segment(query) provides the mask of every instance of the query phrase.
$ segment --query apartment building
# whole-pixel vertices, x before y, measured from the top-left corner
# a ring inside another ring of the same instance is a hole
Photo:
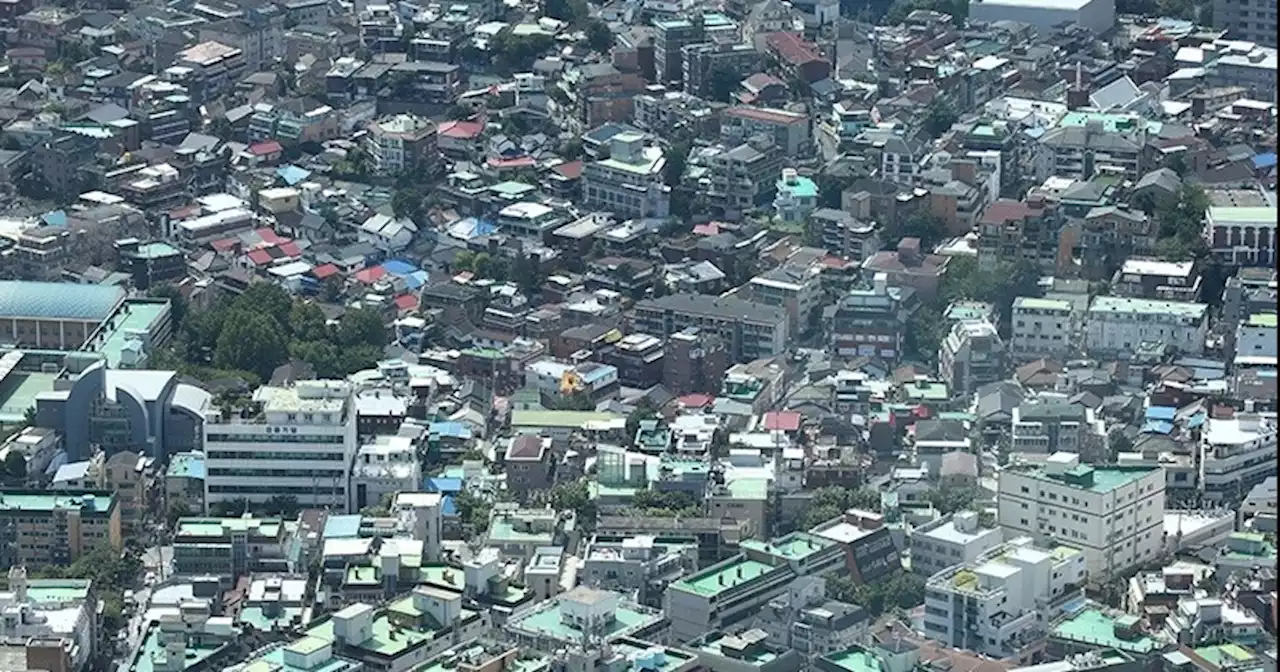
[[[1128,258],[1111,278],[1111,292],[1113,296],[1162,300],[1194,302],[1200,299],[1201,276],[1195,261],[1172,262],[1155,259]]]
[[[819,208],[810,214],[810,221],[822,229],[822,245],[834,254],[848,259],[855,264],[861,264],[881,249],[881,242],[879,229],[874,222],[858,219],[848,212],[831,208]]]
[[[504,457],[504,468],[507,478],[507,489],[519,500],[523,500],[530,492],[549,489],[553,483],[554,454],[552,450],[552,439],[528,434],[512,437],[508,442]]]
[[[654,51],[654,65],[659,82],[677,85],[673,88],[679,89],[684,76],[683,59],[683,47],[704,42],[704,23],[700,21],[692,21],[685,19],[654,21],[653,45]]]
[[[1057,264],[1060,235],[1064,220],[1058,206],[1047,201],[1042,193],[1033,193],[1024,201],[1000,199],[989,204],[978,221],[978,263],[985,270],[994,270],[1002,264],[1013,265],[1021,261],[1030,262],[1042,270],[1052,272]]]
[[[1273,206],[1215,206],[1208,209],[1205,215],[1205,237],[1213,256],[1228,265],[1272,267],[1276,264],[1277,230],[1277,208]]]
[[[806,153],[812,145],[811,123],[808,115],[778,109],[762,108],[747,106],[735,106],[724,109],[721,115],[721,140],[729,144],[734,145],[744,142],[753,135],[762,134],[770,138],[785,156],[792,157]]]
[[[930,577],[926,585],[924,629],[928,637],[950,647],[972,651],[997,659],[1009,658],[1046,635],[1050,624],[1064,612],[1064,605],[1082,596],[1087,574],[1086,554],[1076,547],[1061,545],[1038,547],[1030,537],[1022,536],[987,551],[971,562],[941,571]]]
[[[1083,465],[1077,453],[1055,452],[1042,465],[1009,467],[1001,472],[997,501],[998,521],[1006,535],[1028,535],[1038,539],[1053,539],[1084,551],[1089,579],[1101,583],[1135,566],[1153,560],[1163,549],[1163,522],[1165,498],[1165,477],[1160,467],[1109,467]]]
[[[1244,498],[1252,488],[1276,475],[1277,439],[1277,422],[1274,414],[1265,415],[1257,413],[1241,412],[1229,418],[1209,418],[1202,433],[1199,447],[1200,485],[1206,500],[1232,505]]]
[[[204,453],[196,451],[174,453],[170,456],[166,471],[163,477],[163,488],[165,511],[172,510],[180,504],[192,513],[202,514],[206,511],[205,498],[206,485],[205,480],[206,469]]]
[[[227,581],[250,572],[288,571],[288,564],[285,559],[290,537],[289,528],[291,524],[277,518],[210,518],[192,517],[179,519],[174,527],[173,540],[174,573],[180,575],[206,575],[217,576]]]
[[[820,576],[845,567],[844,548],[836,542],[812,534],[797,532],[766,542],[744,542],[739,555],[688,576],[670,585],[665,594],[663,610],[671,621],[670,634],[675,642],[688,642],[710,631],[723,629],[751,618],[772,599],[786,592],[793,581],[801,576]]]
[[[84,554],[103,544],[119,549],[123,547],[121,509],[114,494],[100,490],[64,491],[60,492],[8,489],[0,491],[0,563],[6,567],[23,566],[68,565]]]
[[[753,277],[746,286],[746,292],[752,300],[760,304],[782,308],[787,312],[790,333],[801,334],[807,330],[822,300],[821,280],[818,267],[804,267],[789,265],[783,265]]]
[[[1148,169],[1144,151],[1148,136],[1148,122],[1137,114],[1112,114],[1069,112],[1056,125],[1041,136],[1037,145],[1036,169],[1037,180],[1055,176],[1087,180],[1100,172],[1109,171],[1117,173],[1136,183]]]
[[[261,102],[254,105],[247,132],[250,142],[257,142],[275,139],[285,145],[322,141],[337,138],[341,129],[340,116],[336,110],[328,105],[315,105],[306,98],[294,98],[274,104]]]
[[[757,137],[749,141],[730,148],[722,146],[705,150],[700,157],[707,165],[708,169],[705,183],[700,180],[698,187],[711,206],[720,210],[726,218],[737,219],[745,212],[765,204],[774,192],[774,178],[782,168],[784,157],[770,139]]]
[[[911,530],[910,535],[911,572],[928,577],[953,566],[976,562],[980,556],[1004,542],[1003,531],[1001,527],[985,528],[980,525],[978,513],[973,511],[958,511]]]
[[[952,395],[966,399],[981,386],[1004,378],[1006,359],[1005,345],[994,325],[985,320],[961,320],[954,324],[939,348],[938,357],[940,377],[950,387]]]
[[[628,594],[635,594],[640,604],[656,608],[661,606],[661,600],[669,585],[697,569],[699,551],[697,543],[681,537],[659,537],[651,535],[625,536],[597,534],[586,547],[579,575],[583,584]]]
[[[609,158],[587,163],[582,172],[582,194],[587,207],[610,212],[619,217],[651,217],[664,218],[668,216],[670,203],[670,188],[664,181],[665,156],[663,148],[647,145],[646,135],[638,132],[627,131],[616,135],[611,140],[611,150]]]
[[[386,499],[400,492],[415,492],[422,486],[422,469],[415,442],[408,436],[377,436],[361,445],[356,454],[351,473],[349,510],[358,511],[366,507],[377,506]]]
[[[636,303],[631,321],[632,330],[666,337],[688,328],[697,328],[702,332],[720,337],[728,347],[731,361],[748,361],[775,356],[786,351],[789,332],[789,320],[785,310],[730,296],[717,297],[691,294],[674,294],[654,299],[645,299]]]
[[[214,41],[206,41],[178,52],[175,57],[175,68],[186,69],[181,73],[194,102],[199,103],[205,100],[210,100],[235,85],[244,74],[247,65],[243,50]]]
[[[198,38],[201,42],[217,42],[241,50],[244,55],[246,72],[257,72],[274,64],[275,60],[285,56],[283,22],[259,20],[250,21],[239,18],[230,18],[199,25]]]
[[[1208,326],[1208,312],[1206,304],[1103,296],[1096,296],[1088,308],[1085,344],[1089,350],[1103,352],[1131,352],[1142,343],[1165,343],[1185,354],[1200,355],[1204,350]]]
[[[1060,357],[1073,351],[1077,344],[1073,340],[1075,326],[1072,303],[1062,299],[1019,297],[1012,303],[1012,313],[1010,339],[1010,353],[1013,358],[1020,361],[1032,360],[1043,357]]]
[[[896,290],[892,291],[888,288],[886,273],[876,273],[871,289],[851,290],[843,295],[835,306],[829,307],[824,311],[823,322],[828,325],[831,348],[839,355],[845,357],[858,356],[876,357],[888,362],[896,362],[901,355],[904,343],[907,311]]]
[[[1058,452],[1081,453],[1088,454],[1096,450],[1097,436],[1097,421],[1093,416],[1093,410],[1079,404],[1057,403],[1022,403],[1014,408],[1012,414],[1012,452],[1046,455]]]
[[[1149,255],[1153,253],[1158,233],[1158,222],[1140,210],[1112,205],[1078,205],[1074,199],[1064,198],[1060,201],[1064,210],[1070,212],[1079,207],[1089,207],[1080,221],[1080,228],[1077,240],[1081,276],[1090,281],[1107,280],[1107,273],[1121,260],[1127,259],[1132,255]],[[1092,183],[1082,183],[1081,190],[1091,191]],[[1095,191],[1090,196],[1080,196],[1084,199],[1094,198]],[[1112,200],[1104,197],[1100,202]]]
[[[773,207],[776,217],[784,223],[803,223],[818,206],[819,191],[816,183],[811,178],[800,176],[794,168],[784,168],[780,178],[775,182]]]
[[[255,391],[250,401],[238,407],[206,408],[203,435],[207,467],[208,503],[241,499],[261,503],[280,495],[294,496],[303,506],[326,507],[345,512],[349,504],[349,473],[358,447],[356,439],[356,417],[350,385],[344,381],[313,380],[296,382],[292,387],[264,386]]]
[[[423,175],[434,174],[438,167],[437,128],[432,120],[405,113],[401,113],[372,122],[368,126],[364,144],[374,172],[379,175],[396,175],[408,170]]]

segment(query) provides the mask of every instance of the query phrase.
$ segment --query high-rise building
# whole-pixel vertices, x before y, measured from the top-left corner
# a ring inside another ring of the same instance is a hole
[[[299,381],[290,387],[262,386],[247,403],[220,407],[206,406],[203,432],[207,470],[207,503],[240,499],[261,503],[277,496],[292,496],[303,506],[328,507],[341,511],[347,510],[349,475],[358,447],[356,439],[356,413],[352,403],[351,386],[342,380]]]

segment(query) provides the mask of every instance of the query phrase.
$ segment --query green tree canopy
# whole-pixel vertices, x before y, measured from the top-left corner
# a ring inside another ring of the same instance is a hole
[[[288,352],[286,337],[279,322],[267,313],[254,311],[234,310],[225,319],[218,337],[214,358],[215,365],[222,368],[251,371],[265,379],[269,378],[273,370],[285,361]],[[283,314],[288,314],[287,305]]]
[[[738,72],[722,65],[718,65],[711,70],[707,80],[708,95],[711,100],[728,103],[741,84],[742,78]]]
[[[600,53],[606,53],[614,46],[614,36],[612,31],[606,22],[598,18],[591,18],[586,21],[584,28],[585,37],[587,45],[590,49]]]

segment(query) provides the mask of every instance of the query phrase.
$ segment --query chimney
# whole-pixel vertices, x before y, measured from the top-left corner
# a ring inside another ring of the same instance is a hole
[[[1191,96],[1191,112],[1194,117],[1199,117],[1204,115],[1207,107],[1207,102],[1208,96],[1201,94],[1195,94]]]
[[[1068,87],[1067,96],[1067,106],[1069,110],[1076,110],[1089,106],[1089,89],[1084,86],[1082,74],[1082,64],[1078,61],[1076,65],[1075,77],[1072,85]]]
[[[974,186],[976,182],[976,174],[977,170],[975,161],[970,160],[963,160],[959,161],[953,161],[951,166],[952,170],[952,178],[970,186]]]
[[[907,237],[899,241],[897,248],[897,255],[900,262],[909,266],[918,264],[920,259],[920,239],[915,237]]]

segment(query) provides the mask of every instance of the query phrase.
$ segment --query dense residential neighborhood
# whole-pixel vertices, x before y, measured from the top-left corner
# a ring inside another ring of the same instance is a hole
[[[0,672],[1275,672],[1277,663],[1277,45],[1275,4],[1230,0],[467,0],[452,2],[297,0],[5,1],[0,17]]]

